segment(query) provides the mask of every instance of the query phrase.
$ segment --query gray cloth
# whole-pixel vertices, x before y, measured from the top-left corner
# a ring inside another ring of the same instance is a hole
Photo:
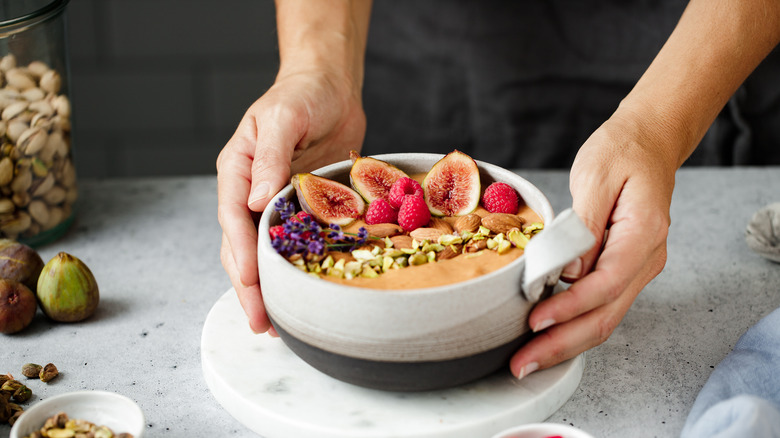
[[[749,247],[760,255],[768,259],[776,262],[780,262],[780,203],[773,203],[762,208],[755,213],[749,223],[746,229],[746,241]]]
[[[363,100],[368,120],[364,152],[368,154],[391,152],[449,152],[456,148],[474,157],[509,168],[569,168],[582,142],[611,115],[659,51],[679,19],[687,0],[586,0],[575,2],[560,0],[528,1],[506,0],[378,0],[374,3],[367,50]],[[688,163],[712,165],[780,164],[780,87],[775,85],[780,74],[780,52],[776,50],[735,94]]]

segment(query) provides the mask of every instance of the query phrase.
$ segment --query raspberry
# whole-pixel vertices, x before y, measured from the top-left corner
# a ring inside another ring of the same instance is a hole
[[[482,200],[483,205],[485,209],[492,213],[502,213],[517,214],[519,203],[519,195],[512,187],[505,183],[498,182],[494,182],[485,189]]]
[[[403,177],[399,179],[392,185],[388,196],[390,205],[397,209],[399,209],[405,195],[411,195],[423,198],[424,194],[422,187],[417,181],[408,177]]]
[[[304,211],[299,211],[295,216],[299,222],[303,223],[305,218],[308,217],[311,221],[315,221],[312,215]]]
[[[271,227],[270,226],[269,233],[272,240],[278,237],[281,238],[285,238],[286,234],[282,225],[276,225]]]
[[[391,223],[396,223],[398,214],[397,210],[392,207],[389,202],[383,199],[376,199],[369,204],[365,217],[366,224]]]
[[[423,197],[412,195],[406,195],[403,199],[398,212],[398,224],[406,231],[412,231],[420,227],[427,225],[430,219],[430,213],[427,205]]]

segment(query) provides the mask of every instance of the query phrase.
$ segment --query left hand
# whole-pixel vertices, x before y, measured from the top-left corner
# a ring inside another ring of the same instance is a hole
[[[570,189],[573,199],[573,208],[590,229],[599,244],[578,260],[566,267],[562,279],[569,281],[576,280],[569,288],[539,303],[529,315],[529,327],[538,334],[514,355],[510,362],[511,373],[521,378],[534,371],[558,364],[604,342],[616,328],[641,290],[663,269],[666,261],[666,240],[670,223],[669,211],[677,166],[675,161],[663,152],[666,139],[650,138],[639,122],[614,115],[586,141],[578,153],[571,170]]]

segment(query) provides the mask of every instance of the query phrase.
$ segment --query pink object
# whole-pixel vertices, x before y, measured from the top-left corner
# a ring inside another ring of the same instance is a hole
[[[391,187],[388,195],[390,204],[396,209],[400,207],[404,197],[408,195],[411,195],[419,197],[424,197],[424,192],[420,184],[414,179],[407,177],[402,177],[395,182]]]
[[[483,205],[485,209],[492,213],[502,213],[517,214],[519,203],[519,197],[515,189],[505,183],[498,182],[494,182],[485,189],[482,200]]]

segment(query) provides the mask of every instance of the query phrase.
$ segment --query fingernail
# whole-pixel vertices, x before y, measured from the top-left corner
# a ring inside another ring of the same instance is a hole
[[[532,373],[537,370],[538,370],[539,366],[540,365],[536,362],[532,362],[522,367],[517,377],[519,381],[521,379],[522,379],[528,375],[528,374]]]
[[[257,184],[250,194],[249,201],[250,205],[254,203],[267,197],[269,193],[270,187],[268,183],[262,182]]]
[[[538,332],[543,330],[555,324],[555,320],[553,319],[545,319],[539,323],[533,328],[533,332]]]
[[[583,263],[581,258],[577,258],[577,259],[568,264],[564,269],[561,275],[562,277],[567,278],[575,279],[580,277],[582,270],[582,265]]]

